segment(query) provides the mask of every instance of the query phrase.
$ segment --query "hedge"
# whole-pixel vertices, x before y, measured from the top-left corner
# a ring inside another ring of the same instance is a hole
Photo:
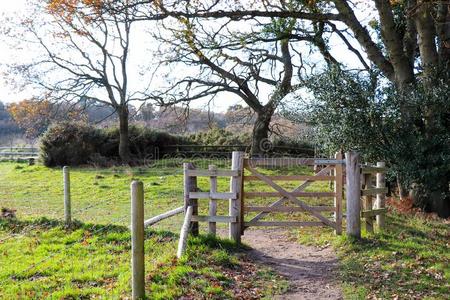
[[[65,122],[52,125],[43,135],[40,140],[41,156],[44,164],[49,167],[66,165],[73,166],[92,164],[102,166],[112,165],[120,162],[118,150],[119,146],[119,132],[117,128],[108,128],[100,129],[80,122]],[[223,129],[213,129],[209,131],[183,136],[175,135],[139,126],[130,126],[129,132],[130,144],[130,152],[134,162],[141,163],[146,160],[150,160],[168,157],[188,157],[200,154],[205,155],[216,155],[221,153],[226,156],[233,150],[245,150],[250,148],[251,138],[249,134],[236,135]],[[292,154],[296,155],[300,153],[312,154],[312,147],[306,143],[284,139],[274,139],[271,154]],[[213,151],[207,149],[202,150],[197,146],[215,146]],[[238,146],[236,149],[224,146]]]

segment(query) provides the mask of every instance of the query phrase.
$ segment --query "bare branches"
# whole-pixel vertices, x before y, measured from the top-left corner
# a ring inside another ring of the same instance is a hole
[[[356,17],[354,12],[346,0],[333,0],[334,3],[345,24],[352,30],[356,38],[360,44],[365,50],[370,60],[373,61],[384,74],[385,76],[391,80],[395,80],[395,76],[393,67],[390,61],[386,59],[381,50],[373,41],[370,36],[369,32],[361,24]]]

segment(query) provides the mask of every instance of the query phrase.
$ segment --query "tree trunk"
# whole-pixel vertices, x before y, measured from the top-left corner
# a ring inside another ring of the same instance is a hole
[[[420,1],[418,7],[415,18],[417,31],[418,35],[418,41],[421,61],[424,72],[426,76],[431,75],[438,62],[438,55],[436,47],[436,34],[433,17],[431,15],[432,8],[431,3],[427,3],[424,1]]]
[[[254,125],[253,130],[252,137],[251,156],[261,156],[266,153],[272,150],[273,146],[268,139],[270,122],[273,114],[273,110],[264,108],[261,112],[257,112],[257,118]]]
[[[118,108],[119,122],[119,155],[121,159],[122,163],[127,163],[130,161],[129,138],[129,114],[128,109],[126,106],[122,106]]]

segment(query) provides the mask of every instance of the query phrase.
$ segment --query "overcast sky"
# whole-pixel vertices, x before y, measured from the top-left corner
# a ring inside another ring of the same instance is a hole
[[[13,62],[22,62],[31,59],[36,53],[28,48],[26,49],[18,49],[14,47],[6,40],[0,36],[0,71],[4,71],[1,65]],[[13,1],[2,1],[0,8],[0,20],[3,24],[7,24],[9,20],[18,18],[25,15],[30,14],[26,6],[26,0],[17,0]],[[0,84],[0,101],[5,102],[13,102],[22,100],[33,96],[34,91],[30,89],[21,91],[8,82],[2,77]],[[350,66],[360,67],[355,56],[349,53],[346,48],[340,40],[331,40],[331,53],[342,62]],[[234,94],[222,94],[215,99],[212,108],[215,111],[225,111],[229,106],[241,102]],[[131,57],[134,57],[134,61],[131,62],[128,70],[129,74],[138,73],[139,68],[138,64],[141,58],[149,57],[145,51],[145,47],[140,46],[132,48]],[[192,106],[197,107],[204,107],[207,101],[198,101]],[[144,43],[145,39],[145,32],[136,33],[141,36],[137,39]],[[155,80],[162,80],[162,78],[158,78]],[[353,43],[356,48],[357,43]]]

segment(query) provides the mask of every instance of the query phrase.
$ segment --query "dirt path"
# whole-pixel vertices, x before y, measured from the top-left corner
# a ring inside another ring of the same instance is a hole
[[[249,256],[271,267],[289,280],[290,286],[288,293],[277,297],[274,299],[312,299],[316,300],[325,299],[342,299],[342,293],[336,282],[333,281],[337,265],[337,259],[333,252],[329,247],[324,249],[301,245],[288,237],[285,231],[281,230],[246,230],[242,241],[253,248],[249,253]]]

